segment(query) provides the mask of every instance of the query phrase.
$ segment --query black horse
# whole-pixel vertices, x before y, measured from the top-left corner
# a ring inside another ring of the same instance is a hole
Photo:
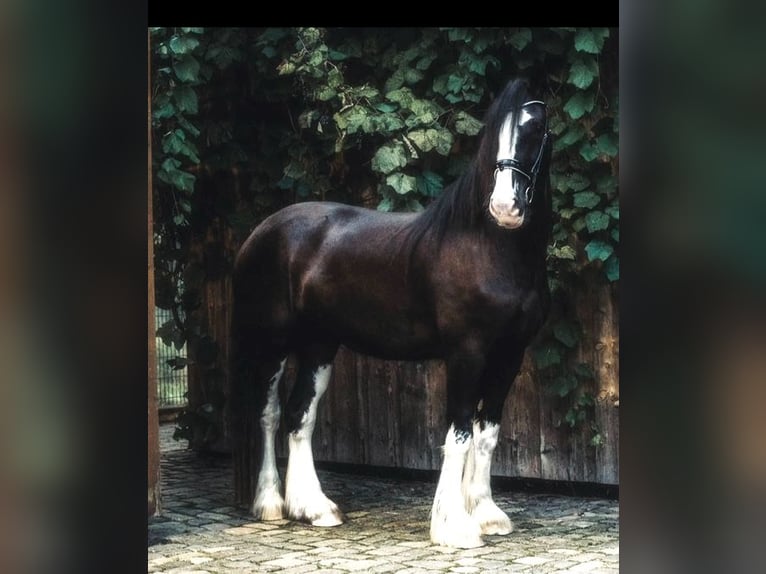
[[[516,79],[508,84],[488,109],[479,149],[468,170],[420,214],[385,213],[333,203],[300,203],[276,212],[257,227],[242,246],[235,262],[232,325],[232,397],[235,456],[259,469],[251,510],[261,521],[287,517],[325,527],[340,524],[345,519],[336,505],[323,494],[314,468],[311,441],[319,401],[328,384],[334,356],[340,345],[380,358],[408,360],[444,359],[447,369],[447,415],[449,426],[444,447],[444,459],[432,509],[431,538],[434,543],[469,548],[483,544],[481,534],[508,534],[512,528],[509,517],[493,503],[490,487],[490,464],[497,439],[504,400],[519,370],[526,346],[543,323],[549,304],[545,259],[551,224],[551,201],[548,175],[551,150],[545,103],[527,96],[527,83]],[[274,441],[281,414],[278,388],[289,353],[296,353],[299,364],[297,378],[284,413],[289,452],[284,499],[275,460]],[[260,444],[251,444],[243,421],[250,419],[260,428]]]

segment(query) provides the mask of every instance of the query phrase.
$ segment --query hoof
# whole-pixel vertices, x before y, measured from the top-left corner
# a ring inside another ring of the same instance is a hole
[[[498,508],[491,499],[485,499],[476,506],[471,515],[479,525],[483,535],[507,535],[511,533],[513,529],[511,521],[507,514]]]
[[[343,513],[336,507],[332,510],[317,518],[311,520],[311,525],[319,527],[332,527],[340,525],[344,523],[346,519]]]
[[[251,512],[256,519],[262,521],[269,521],[280,520],[284,518],[284,512],[285,508],[283,499],[277,490],[269,490],[259,494],[252,505]]]
[[[449,520],[445,522],[439,521],[435,523],[432,519],[430,534],[431,542],[438,545],[464,549],[477,548],[486,544],[481,537],[481,530],[478,523],[467,514],[459,520]]]
[[[485,535],[509,535],[513,530],[511,520],[507,519],[504,521],[495,521],[483,523],[481,525],[481,532]]]
[[[340,525],[344,523],[346,519],[344,515],[334,502],[323,496],[321,499],[306,504],[289,502],[287,505],[289,518],[296,521],[305,522],[318,527],[331,527]]]

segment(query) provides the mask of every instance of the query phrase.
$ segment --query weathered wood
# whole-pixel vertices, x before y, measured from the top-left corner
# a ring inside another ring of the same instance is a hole
[[[147,318],[148,324],[148,444],[147,452],[148,458],[148,516],[154,515],[160,511],[159,423],[157,388],[157,361],[155,327],[154,263],[153,262],[153,215],[151,153],[151,93],[149,80],[148,97],[148,182],[147,199],[148,203],[147,234],[148,314]],[[148,58],[152,52],[148,43]],[[148,74],[151,79],[151,66],[149,65]]]
[[[594,420],[604,442],[598,447],[591,445],[592,431],[588,425],[571,429],[564,419],[570,403],[547,390],[527,356],[506,402],[493,468],[493,475],[562,481],[593,482],[610,485],[618,483],[619,412],[615,404],[619,395],[618,370],[618,339],[616,295],[610,288],[582,290],[577,299],[578,315],[584,329],[584,337],[576,359],[593,366],[597,378],[592,391],[597,397]],[[314,442],[315,460],[425,470],[439,470],[441,463],[441,449],[446,431],[446,370],[441,362],[388,362],[361,356],[341,347],[335,361],[332,381],[320,407]],[[282,391],[283,402],[289,394],[295,375],[295,363],[290,360],[286,372],[286,387]],[[284,457],[288,455],[284,433],[278,433],[278,455]]]

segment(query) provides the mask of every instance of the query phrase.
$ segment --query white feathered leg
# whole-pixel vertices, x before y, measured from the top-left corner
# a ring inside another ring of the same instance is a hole
[[[461,489],[461,482],[468,452],[472,447],[472,439],[466,434],[456,433],[454,425],[451,425],[446,437],[444,448],[444,459],[432,509],[430,533],[431,541],[437,544],[461,548],[473,548],[483,545],[479,524],[467,513]]]
[[[266,521],[283,519],[284,501],[280,493],[281,485],[276,463],[275,450],[275,434],[279,425],[280,407],[278,393],[278,387],[285,367],[286,359],[281,361],[278,371],[270,380],[266,404],[260,418],[263,444],[263,458],[258,477],[256,492],[251,510],[253,515],[258,519]]]
[[[497,444],[499,429],[499,425],[494,423],[487,423],[482,431],[478,422],[474,426],[474,436],[472,452],[468,457],[471,461],[463,478],[463,493],[467,510],[480,526],[482,535],[508,535],[512,530],[512,524],[506,513],[499,509],[492,499],[490,481],[492,457]]]
[[[290,433],[288,437],[289,457],[286,478],[285,504],[288,516],[295,520],[306,521],[315,526],[336,526],[344,523],[344,516],[335,503],[326,497],[322,490],[314,465],[312,449],[312,437],[316,419],[317,406],[329,383],[332,365],[319,366],[313,376],[315,393],[307,410],[302,419],[300,428]]]

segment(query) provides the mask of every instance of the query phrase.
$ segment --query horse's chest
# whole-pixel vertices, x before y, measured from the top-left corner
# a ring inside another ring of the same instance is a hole
[[[513,306],[505,327],[506,331],[523,340],[527,340],[533,337],[541,327],[545,319],[546,311],[546,304],[543,296],[537,290],[528,290],[516,298],[516,302]]]

